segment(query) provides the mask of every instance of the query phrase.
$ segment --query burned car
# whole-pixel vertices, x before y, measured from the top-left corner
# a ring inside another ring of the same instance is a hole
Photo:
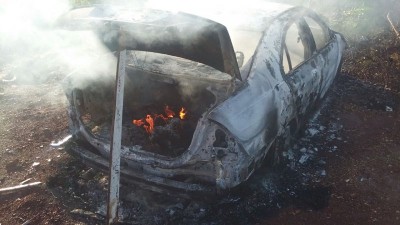
[[[151,9],[132,11],[125,9],[107,9],[98,7],[72,10],[67,17],[67,26],[82,29],[92,29],[114,57],[113,52],[123,49],[127,49],[126,72],[124,95],[121,158],[121,179],[158,192],[186,194],[197,193],[219,193],[241,184],[261,165],[268,152],[274,150],[274,144],[297,132],[317,102],[323,98],[333,81],[339,68],[345,43],[343,36],[333,31],[311,10],[301,7],[290,7],[283,5],[276,9],[266,8],[239,11],[234,15],[240,18],[242,12],[249,19],[225,26],[220,23],[217,16],[211,19],[188,13],[163,11]],[[70,129],[76,140],[68,150],[89,165],[107,170],[110,153],[110,142],[114,104],[115,73],[105,74],[101,76],[86,76],[78,71],[67,78],[65,88],[69,104]],[[77,78],[85,80],[85,85],[78,85]]]

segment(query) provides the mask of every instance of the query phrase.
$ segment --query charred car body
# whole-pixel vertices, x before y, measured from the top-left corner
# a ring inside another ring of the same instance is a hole
[[[243,10],[252,20],[226,27],[218,22],[190,14],[151,10],[134,11],[91,8],[73,10],[68,17],[68,26],[94,30],[111,52],[127,48],[126,76],[121,155],[121,178],[160,192],[177,191],[181,194],[204,192],[213,193],[232,188],[245,181],[262,162],[273,144],[296,132],[316,102],[323,97],[332,83],[339,68],[345,43],[341,35],[331,30],[313,11],[300,7],[280,6],[279,10]],[[75,85],[74,76],[66,78],[66,92],[69,102],[69,114],[71,131],[78,141],[68,149],[88,164],[107,170],[110,150],[115,74],[100,76],[77,76],[86,80],[86,86]]]

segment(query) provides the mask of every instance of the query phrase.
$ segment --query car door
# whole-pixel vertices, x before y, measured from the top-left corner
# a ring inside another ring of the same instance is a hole
[[[291,89],[296,107],[297,114],[300,119],[311,109],[319,95],[319,89],[322,79],[320,62],[321,58],[315,53],[316,47],[311,31],[303,17],[301,17],[288,26],[286,31],[282,48],[282,65],[285,76],[284,78]]]
[[[319,97],[321,98],[324,96],[331,85],[337,73],[340,62],[342,56],[341,53],[345,45],[341,36],[329,30],[326,24],[322,21],[317,16],[313,15],[308,15],[304,17],[304,18],[311,32],[316,46],[315,53],[318,63],[321,67],[321,80],[319,90]]]

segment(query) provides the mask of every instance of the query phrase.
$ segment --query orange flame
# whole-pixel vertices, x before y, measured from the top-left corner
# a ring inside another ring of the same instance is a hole
[[[152,117],[150,116],[152,115],[147,115],[145,121],[146,119],[146,122],[150,125],[146,126],[148,125],[144,125],[145,130],[146,128],[147,133],[152,133],[154,129],[154,121]]]
[[[174,118],[175,114],[175,112],[170,109],[169,106],[166,106],[164,110],[166,116],[165,116],[162,114],[153,114],[153,116],[149,115],[151,114],[146,115],[146,118],[144,118],[136,120],[135,119],[131,122],[135,125],[138,126],[143,126],[143,127],[146,131],[149,134],[153,133],[155,124],[155,119],[160,118],[161,118],[166,124],[168,120]],[[187,113],[185,108],[182,107],[179,113],[179,117],[181,120],[185,119]]]
[[[143,123],[142,119],[138,120],[134,120],[131,122],[137,126],[141,126],[144,125],[144,121]]]

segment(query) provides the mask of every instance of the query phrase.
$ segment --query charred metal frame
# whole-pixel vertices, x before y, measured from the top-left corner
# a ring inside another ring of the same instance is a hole
[[[320,50],[312,53],[312,57],[303,62],[285,76],[282,65],[284,36],[289,24],[299,18],[308,15],[324,25],[312,11],[299,7],[295,7],[280,14],[265,24],[266,29],[251,60],[241,70],[242,74],[239,73],[235,56],[226,28],[221,29],[219,35],[223,54],[224,67],[219,68],[222,74],[230,74],[231,78],[221,93],[213,92],[218,100],[199,120],[190,146],[183,154],[175,158],[167,157],[144,151],[136,146],[121,146],[121,169],[122,179],[155,191],[179,195],[185,197],[200,193],[215,194],[234,187],[246,180],[261,163],[273,144],[280,139],[284,139],[298,128],[307,113],[317,100],[322,98],[333,81],[339,66],[345,44],[343,37],[339,34],[329,30],[330,42]],[[69,111],[72,133],[89,142],[89,146],[74,145],[69,150],[90,165],[103,169],[108,169],[107,162],[110,152],[110,143],[95,138],[84,126],[80,120],[80,112],[77,108],[77,93],[72,90],[66,90],[70,105]],[[130,41],[130,33],[126,31],[127,38],[122,41],[124,48],[131,49],[141,45]],[[205,23],[214,29],[222,25],[209,21]],[[121,22],[107,20],[106,25],[113,27]],[[122,22],[123,26],[129,27],[127,23]]]
[[[107,210],[107,218],[108,224],[113,224],[117,222],[119,199],[120,173],[121,142],[122,132],[123,103],[124,95],[125,78],[126,50],[121,50],[118,55],[118,60],[116,76],[115,97],[115,101],[114,116],[112,133],[111,140],[112,145],[110,150],[109,177],[109,188]]]

